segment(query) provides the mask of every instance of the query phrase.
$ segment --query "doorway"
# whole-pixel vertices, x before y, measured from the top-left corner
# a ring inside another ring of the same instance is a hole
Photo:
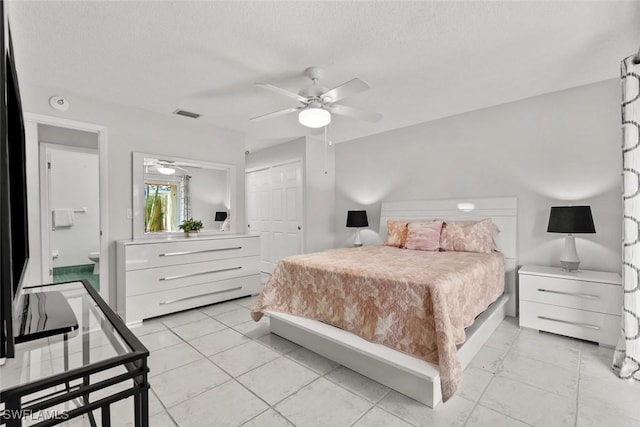
[[[88,146],[95,145],[94,149],[43,141],[52,141],[46,136],[55,132],[56,128],[48,127],[52,129],[40,129],[40,138],[41,217],[46,224],[42,230],[42,239],[43,275],[47,275],[48,283],[58,283],[83,279],[88,280],[96,290],[100,291],[99,271],[100,249],[99,174],[99,160],[97,146],[97,135],[85,132],[78,135]]]
[[[99,252],[99,260],[97,269],[92,260],[87,258],[85,266],[92,265],[99,278],[99,294],[108,303],[115,302],[115,286],[110,286],[109,276],[108,229],[108,176],[107,172],[108,158],[108,129],[104,126],[27,112],[25,116],[25,135],[27,143],[26,161],[27,165],[27,188],[30,258],[28,266],[26,283],[30,285],[49,283],[53,280],[53,262],[50,244],[45,240],[50,240],[48,230],[51,230],[52,212],[43,212],[42,206],[47,197],[46,186],[46,155],[41,157],[41,142],[53,144],[57,146],[69,146],[87,149],[98,155],[98,185],[93,190],[99,201],[97,213],[99,213],[98,244],[95,252]],[[93,140],[90,146],[78,139],[79,135],[90,134]],[[85,212],[73,212],[75,220],[81,220]],[[83,210],[84,206],[65,206],[58,208]],[[74,227],[79,223],[74,222]]]
[[[246,199],[248,231],[252,234],[259,234],[261,238],[261,272],[268,274],[272,273],[278,261],[289,256],[303,253],[303,198],[302,161],[298,160],[293,162],[246,172]]]

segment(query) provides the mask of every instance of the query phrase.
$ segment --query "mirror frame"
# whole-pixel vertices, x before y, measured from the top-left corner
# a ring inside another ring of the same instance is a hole
[[[228,171],[229,182],[227,186],[228,190],[229,198],[231,222],[229,231],[213,230],[202,230],[201,235],[233,234],[237,234],[237,221],[233,220],[233,216],[237,209],[236,202],[237,197],[236,178],[236,165],[217,163],[157,154],[138,152],[132,152],[132,205],[131,214],[133,226],[133,240],[162,238],[173,237],[180,237],[184,235],[184,231],[171,231],[148,233],[145,232],[144,216],[144,202],[143,198],[144,190],[144,158],[157,158],[179,162],[185,162],[193,164],[200,167],[214,169],[224,169]]]

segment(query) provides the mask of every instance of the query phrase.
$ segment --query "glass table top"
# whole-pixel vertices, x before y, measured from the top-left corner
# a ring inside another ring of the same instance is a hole
[[[57,335],[16,344],[15,349],[16,358],[6,359],[6,363],[0,367],[0,391],[19,385],[28,383],[90,364],[133,352],[130,346],[107,317],[81,281],[25,288],[23,293],[49,292],[60,291],[66,298],[78,322],[78,329],[67,334],[67,351],[65,351],[65,335]],[[104,376],[112,375],[113,371],[103,371]],[[120,366],[117,370],[124,371],[124,367]]]

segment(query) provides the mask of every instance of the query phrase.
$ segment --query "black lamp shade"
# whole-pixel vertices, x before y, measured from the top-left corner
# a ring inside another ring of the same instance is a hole
[[[596,233],[590,206],[568,206],[566,207],[551,207],[547,232],[564,233]]]
[[[347,214],[347,218],[346,227],[355,227],[357,228],[362,227],[368,227],[368,222],[367,215],[365,210],[350,210]]]
[[[227,212],[221,211],[219,211],[215,213],[215,217],[214,221],[218,222],[219,221],[225,221],[227,217]]]

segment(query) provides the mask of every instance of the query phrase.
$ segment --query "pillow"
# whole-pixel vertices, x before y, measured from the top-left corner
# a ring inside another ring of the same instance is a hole
[[[407,238],[404,247],[408,249],[428,251],[438,251],[440,248],[440,237],[443,224],[443,221],[431,221],[427,222],[409,222],[407,229]]]
[[[494,237],[500,231],[490,219],[484,219],[480,221],[448,221],[444,224],[441,235],[440,245],[443,250],[448,251],[460,251],[471,252],[490,253],[495,249]]]
[[[387,238],[383,244],[387,246],[392,246],[400,248],[404,246],[407,236],[407,221],[387,220]]]

